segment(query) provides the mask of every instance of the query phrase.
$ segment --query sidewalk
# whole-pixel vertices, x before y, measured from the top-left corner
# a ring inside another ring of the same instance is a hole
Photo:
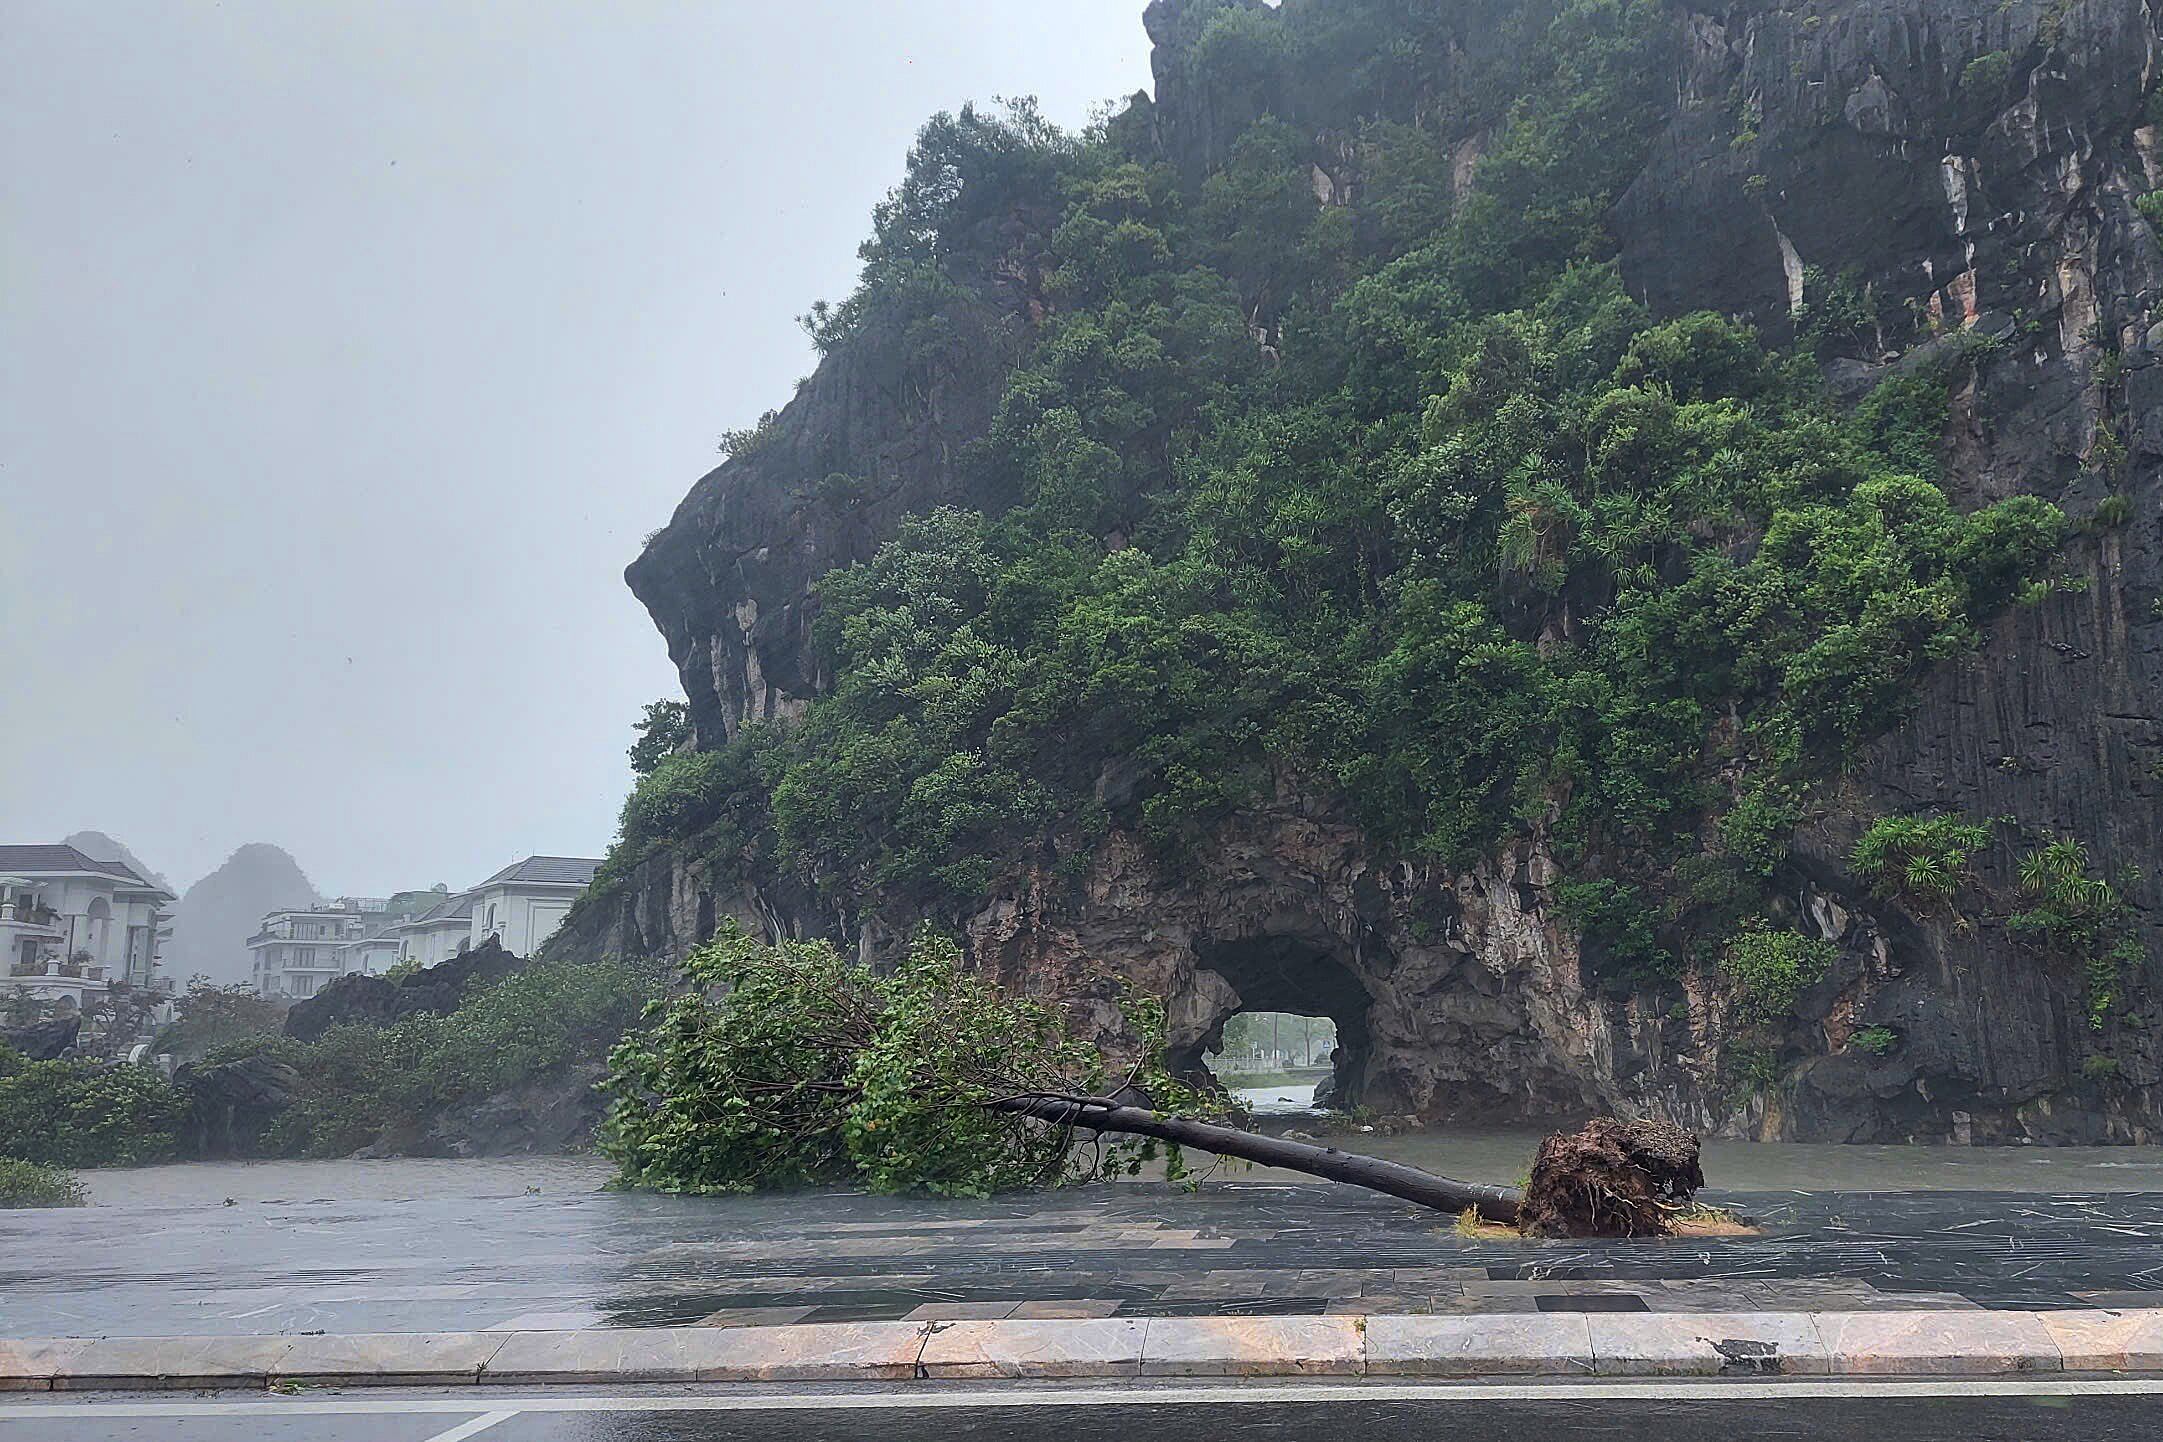
[[[1576,1313],[1462,1316],[1088,1318],[1032,1321],[875,1322],[729,1328],[679,1328],[267,1337],[0,1340],[0,1391],[204,1389],[261,1391],[305,1386],[497,1384],[522,1387],[628,1383],[870,1382],[1171,1377],[1523,1377],[1824,1376],[1884,1377],[2163,1372],[2163,1308],[2137,1310],[1792,1312],[1657,1314]]]
[[[2163,1305],[2163,1194],[1777,1193],[1718,1196],[1764,1224],[1763,1237],[1584,1244],[1465,1238],[1443,1217],[1354,1189],[1236,1182],[1193,1194],[1155,1184],[1098,1187],[987,1202],[931,1202],[842,1195],[692,1199],[604,1193],[478,1197],[296,1200],[0,1213],[0,1337],[113,1337],[570,1331],[847,1323],[1265,1316],[1638,1314],[2109,1309]]]

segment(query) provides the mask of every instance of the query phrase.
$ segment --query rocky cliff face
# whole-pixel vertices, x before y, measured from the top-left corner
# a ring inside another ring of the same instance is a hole
[[[1803,996],[1776,1074],[1744,1087],[1724,998],[1693,984],[1682,1004],[1597,987],[1553,895],[1558,873],[1539,833],[1464,872],[1392,864],[1368,842],[1340,800],[1288,776],[1175,873],[1116,832],[1079,876],[1022,873],[965,921],[972,955],[1016,986],[1108,1006],[1114,972],[1172,998],[1174,1047],[1195,1058],[1242,1008],[1327,1013],[1339,1022],[1341,1093],[1381,1112],[1480,1122],[1620,1109],[1709,1130],[1798,1140],[2163,1140],[2163,1031],[2153,1010],[2163,889],[2163,250],[2133,201],[2163,182],[2163,140],[2147,114],[2163,33],[2141,0],[1835,0],[1806,8],[1678,6],[1673,108],[1651,156],[1609,216],[1628,286],[1662,312],[1722,309],[1778,335],[1839,276],[1879,300],[1873,359],[1836,362],[1830,380],[1852,391],[1969,337],[1990,341],[1943,437],[1944,480],[1963,503],[2031,492],[2093,517],[2112,469],[2131,508],[2072,541],[2051,598],[2002,619],[1979,654],[1934,672],[1912,718],[1817,795],[1778,879],[1798,917],[1841,948],[1837,966]],[[759,449],[704,478],[629,573],[678,661],[704,742],[801,705],[821,684],[805,648],[812,579],[871,550],[906,513],[949,502],[1000,505],[955,459],[989,422],[998,370],[1033,324],[1022,223],[979,286],[969,357],[905,390],[859,352],[829,356]],[[1849,849],[1870,816],[1926,809],[2008,818],[2001,835],[2082,837],[2104,871],[2121,872],[2151,959],[2105,1039],[2115,1067],[2096,1070],[2079,968],[2041,955],[2004,925],[2019,902],[2010,840],[1983,862],[1976,904],[1957,918],[1876,899],[1846,868]],[[834,929],[803,897],[747,885],[692,856],[649,858],[618,894],[581,912],[560,947],[680,953],[729,915],[775,933]],[[1185,57],[1218,5],[1157,0],[1148,11],[1159,91],[1127,114],[1188,174],[1200,174],[1269,98],[1198,87]],[[1334,186],[1348,116],[1333,131],[1315,121],[1317,187]],[[873,914],[852,938],[875,955],[914,918]],[[1846,1045],[1864,1027],[1893,1038],[1876,1051]],[[1483,142],[1476,130],[1449,142],[1468,164]],[[863,478],[847,495],[820,486],[833,474]],[[2120,434],[2130,454],[2098,464]]]

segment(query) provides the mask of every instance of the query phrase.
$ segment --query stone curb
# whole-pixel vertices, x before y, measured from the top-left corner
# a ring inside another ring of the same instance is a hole
[[[766,1382],[1148,1377],[1993,1376],[2045,1372],[2163,1372],[2163,1308],[2126,1310],[1675,1313],[1551,1313],[1433,1316],[1248,1316],[834,1323],[768,1327],[93,1339],[0,1339],[0,1391],[191,1389],[263,1390],[283,1384],[536,1386],[646,1382]]]

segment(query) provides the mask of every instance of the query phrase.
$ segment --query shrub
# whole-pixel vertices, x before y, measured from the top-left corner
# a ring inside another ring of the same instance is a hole
[[[2135,208],[2152,229],[2163,234],[2163,190],[2155,190],[2142,194],[2134,199]]]
[[[1987,98],[2002,90],[2010,76],[2012,65],[2012,56],[2006,51],[1995,51],[1976,56],[1966,64],[1960,78],[1960,90],[1972,97]]]
[[[2082,1075],[2087,1079],[2097,1081],[2105,1081],[2117,1078],[2122,1073],[2122,1065],[2117,1058],[2106,1054],[2096,1053],[2088,1056],[2083,1060]]]
[[[1779,1081],[1780,1069],[1776,1052],[1768,1046],[1744,1043],[1730,1046],[1724,1054],[1720,1075],[1730,1106],[1737,1105],[1751,1097],[1771,1090]]]
[[[0,1209],[76,1207],[88,1204],[88,1194],[82,1183],[65,1171],[22,1160],[0,1158]]]
[[[277,1028],[284,1010],[280,1004],[262,997],[249,985],[216,986],[198,975],[177,1002],[175,1021],[159,1031],[151,1046],[154,1053],[169,1053],[181,1062],[192,1061],[217,1048]]]
[[[1721,957],[1720,968],[1735,990],[1738,1014],[1747,1022],[1777,1023],[1788,1019],[1803,990],[1823,977],[1838,956],[1832,943],[1790,930],[1774,930],[1762,919],[1754,919],[1731,939]]]
[[[1891,1028],[1881,1025],[1873,1025],[1859,1029],[1849,1037],[1848,1047],[1875,1056],[1883,1057],[1891,1052],[1898,1043],[1898,1036]]]
[[[2086,845],[2071,838],[2057,838],[2021,858],[2018,871],[2021,888],[2037,904],[2008,918],[2013,931],[2035,937],[2047,948],[2081,963],[2086,976],[2088,1017],[2091,1029],[2101,1030],[2116,1005],[2123,972],[2145,961],[2146,950],[2131,927],[2130,909],[2113,881],[2093,874]]]
[[[182,1093],[153,1068],[120,1064],[111,1065],[72,1060],[52,1060],[0,1068],[0,1156],[58,1167],[133,1165],[166,1160],[173,1156],[187,1104]]]
[[[1972,857],[1991,843],[1990,829],[1949,816],[1908,817],[1890,816],[1876,819],[1857,842],[1851,854],[1851,865],[1881,896],[1905,896],[1922,901],[1941,902],[1951,897],[1965,880]]]
[[[1593,943],[1631,980],[1673,974],[1676,959],[1659,943],[1654,926],[1656,911],[1637,888],[1625,882],[1604,879],[1591,881],[1565,881],[1556,887],[1556,900],[1563,916],[1579,925],[1587,941]]]
[[[2133,503],[2129,497],[2122,493],[2113,493],[2101,498],[2091,516],[2091,521],[2094,528],[2099,530],[2123,527],[2131,520],[2134,513]]]

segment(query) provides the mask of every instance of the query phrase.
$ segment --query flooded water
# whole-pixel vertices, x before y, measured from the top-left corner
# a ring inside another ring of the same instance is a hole
[[[611,1164],[592,1156],[545,1156],[484,1159],[404,1158],[366,1160],[207,1162],[79,1172],[95,1207],[221,1206],[226,1203],[395,1202],[447,1197],[467,1198],[556,1197],[595,1192],[615,1174]]]
[[[1794,1190],[1861,1192],[1951,1190],[2042,1194],[2163,1191],[2163,1147],[1985,1147],[1761,1143],[1712,1139],[1703,1143],[1702,1160],[1709,1190],[1751,1192]],[[1345,1150],[1362,1151],[1465,1180],[1508,1182],[1520,1178],[1528,1168],[1542,1133],[1531,1131],[1423,1131],[1388,1136],[1358,1132],[1336,1121],[1312,1130]]]
[[[1704,1145],[1704,1169],[1713,1192],[1830,1191],[1968,1191],[2043,1195],[2115,1192],[2163,1192],[2163,1147],[1985,1148],[1750,1143],[1713,1140]],[[613,1174],[610,1164],[589,1155],[472,1160],[426,1159],[195,1163],[81,1173],[95,1205],[119,1207],[220,1206],[225,1203],[394,1202],[451,1198],[567,1197],[598,1191]],[[1393,1159],[1464,1180],[1510,1183],[1527,1171],[1541,1134],[1530,1131],[1430,1131],[1391,1135],[1361,1132],[1323,1114],[1291,1125],[1337,1147]],[[1258,1115],[1297,1116],[1311,1103],[1311,1087],[1252,1088],[1238,1094]],[[1302,1180],[1293,1174],[1240,1168],[1241,1179]]]
[[[1255,1116],[1280,1116],[1313,1113],[1314,1082],[1285,1086],[1228,1088],[1230,1095]]]

